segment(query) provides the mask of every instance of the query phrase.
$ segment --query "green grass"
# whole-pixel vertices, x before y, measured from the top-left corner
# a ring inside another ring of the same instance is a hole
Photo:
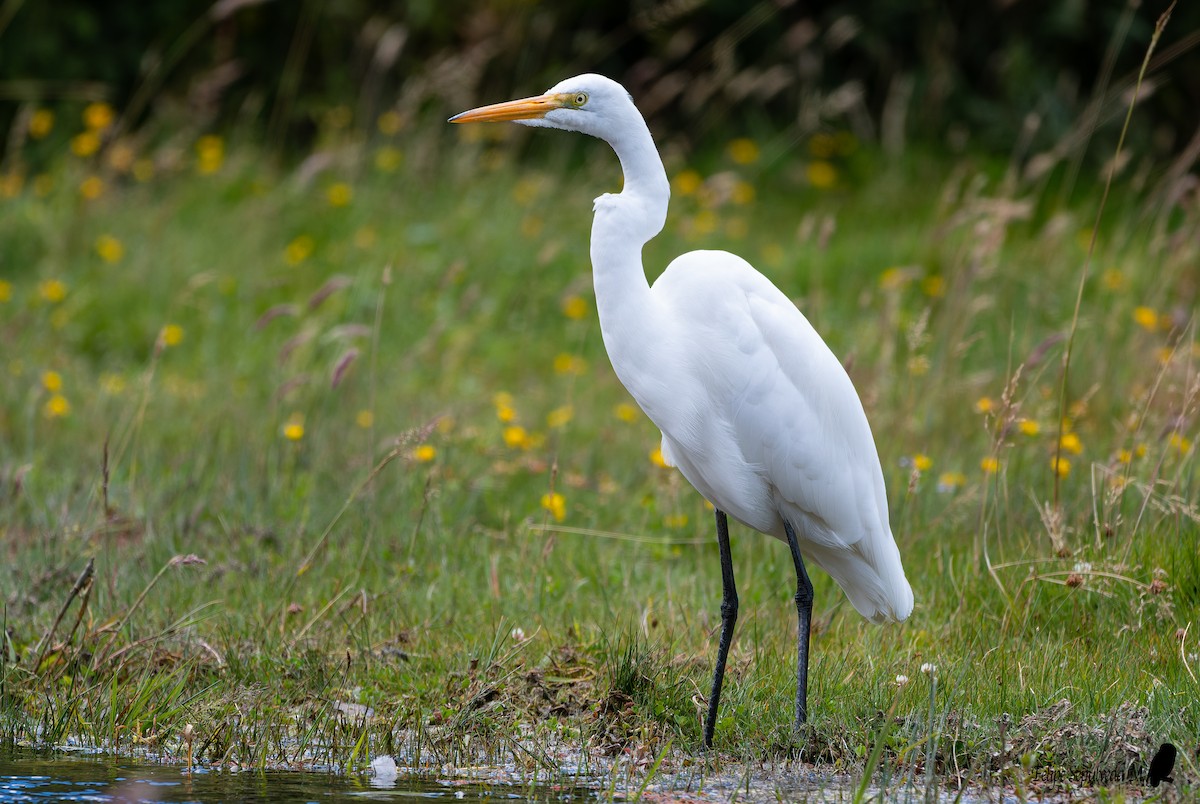
[[[155,176],[139,182],[96,157],[53,160],[38,194],[32,180],[0,204],[0,262],[9,297],[0,305],[0,578],[7,635],[0,675],[0,727],[6,740],[183,754],[182,727],[195,723],[197,757],[262,767],[298,761],[355,768],[390,750],[418,769],[502,759],[549,774],[548,747],[562,737],[597,754],[626,752],[661,773],[701,749],[701,713],[719,630],[720,576],[710,511],[680,476],[651,462],[657,433],[647,420],[616,415],[629,400],[606,361],[593,309],[587,251],[591,198],[618,186],[617,164],[600,143],[494,129],[517,143],[470,140],[434,121],[369,144],[346,130],[322,135],[323,167],[275,168],[252,144],[233,141],[216,173],[198,174],[191,146],[176,138],[153,150]],[[674,198],[666,231],[645,249],[651,276],[687,248],[724,247],[744,255],[788,291],[848,366],[871,418],[891,496],[893,526],[918,603],[909,622],[888,628],[867,625],[818,571],[808,730],[792,735],[795,620],[791,561],[783,545],[736,526],[731,541],[742,606],[715,737],[720,757],[777,762],[796,756],[857,778],[1017,785],[1023,791],[1135,783],[1161,740],[1181,746],[1176,778],[1194,789],[1200,714],[1200,530],[1197,525],[1195,269],[1200,227],[1195,211],[1129,185],[1162,169],[1138,157],[1116,181],[1091,265],[1066,393],[1074,451],[1053,503],[1061,361],[1099,188],[1076,187],[1073,206],[1057,207],[1058,188],[1004,179],[1006,165],[842,150],[833,188],[806,182],[803,143],[763,142],[759,161],[739,166],[722,150],[696,160],[708,189]],[[755,199],[737,204],[711,189],[733,177],[756,189]],[[96,573],[40,647],[89,559]],[[384,144],[404,153],[398,170],[378,170],[373,155]],[[92,172],[106,181],[100,199],[82,201],[76,188]],[[338,181],[352,189],[348,205],[331,206],[327,192]],[[111,264],[97,252],[105,234],[124,248]],[[564,314],[573,296],[586,301],[582,318]],[[542,498],[562,494],[561,522]],[[52,416],[55,393],[70,405],[66,416]]]

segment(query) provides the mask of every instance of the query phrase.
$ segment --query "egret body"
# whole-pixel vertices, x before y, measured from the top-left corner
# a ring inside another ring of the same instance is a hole
[[[502,121],[581,132],[607,141],[618,156],[624,176],[623,191],[595,198],[591,250],[595,295],[603,341],[618,378],[662,433],[662,455],[714,506],[723,585],[722,628],[704,732],[705,746],[711,745],[726,660],[738,609],[726,516],[788,543],[796,572],[798,621],[796,724],[806,721],[808,654],[813,593],[804,558],[828,572],[863,616],[876,623],[905,620],[914,600],[890,529],[885,485],[878,455],[862,404],[843,366],[791,300],[743,259],[724,251],[693,251],[676,258],[651,286],[640,259],[643,245],[663,230],[668,208],[670,185],[648,127],[625,88],[608,78],[587,73],[561,82],[542,95],[478,108],[453,117],[450,122]]]

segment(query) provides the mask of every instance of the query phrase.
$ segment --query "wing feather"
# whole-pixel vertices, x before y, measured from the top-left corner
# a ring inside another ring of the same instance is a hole
[[[912,597],[889,526],[886,491],[876,447],[861,401],[845,369],[796,306],[768,280],[739,257],[721,252],[691,252],[675,260],[654,285],[689,341],[674,351],[684,366],[676,380],[676,400],[691,400],[691,415],[662,423],[664,453],[714,505],[756,529],[783,539],[783,518],[792,523],[812,559],[835,578],[861,613],[872,619],[903,619],[911,611]]]

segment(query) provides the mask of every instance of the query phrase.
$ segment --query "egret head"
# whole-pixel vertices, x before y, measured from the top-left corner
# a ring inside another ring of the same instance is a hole
[[[541,95],[477,108],[454,116],[448,121],[455,123],[512,121],[523,125],[554,128],[584,133],[612,142],[630,125],[645,124],[627,91],[615,81],[596,74],[582,74],[560,82]]]

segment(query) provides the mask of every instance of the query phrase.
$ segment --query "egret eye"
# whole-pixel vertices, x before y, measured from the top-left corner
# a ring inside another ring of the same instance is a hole
[[[588,99],[588,95],[583,92],[579,92],[574,96],[573,100],[573,104],[577,107],[581,107],[587,103]]]

